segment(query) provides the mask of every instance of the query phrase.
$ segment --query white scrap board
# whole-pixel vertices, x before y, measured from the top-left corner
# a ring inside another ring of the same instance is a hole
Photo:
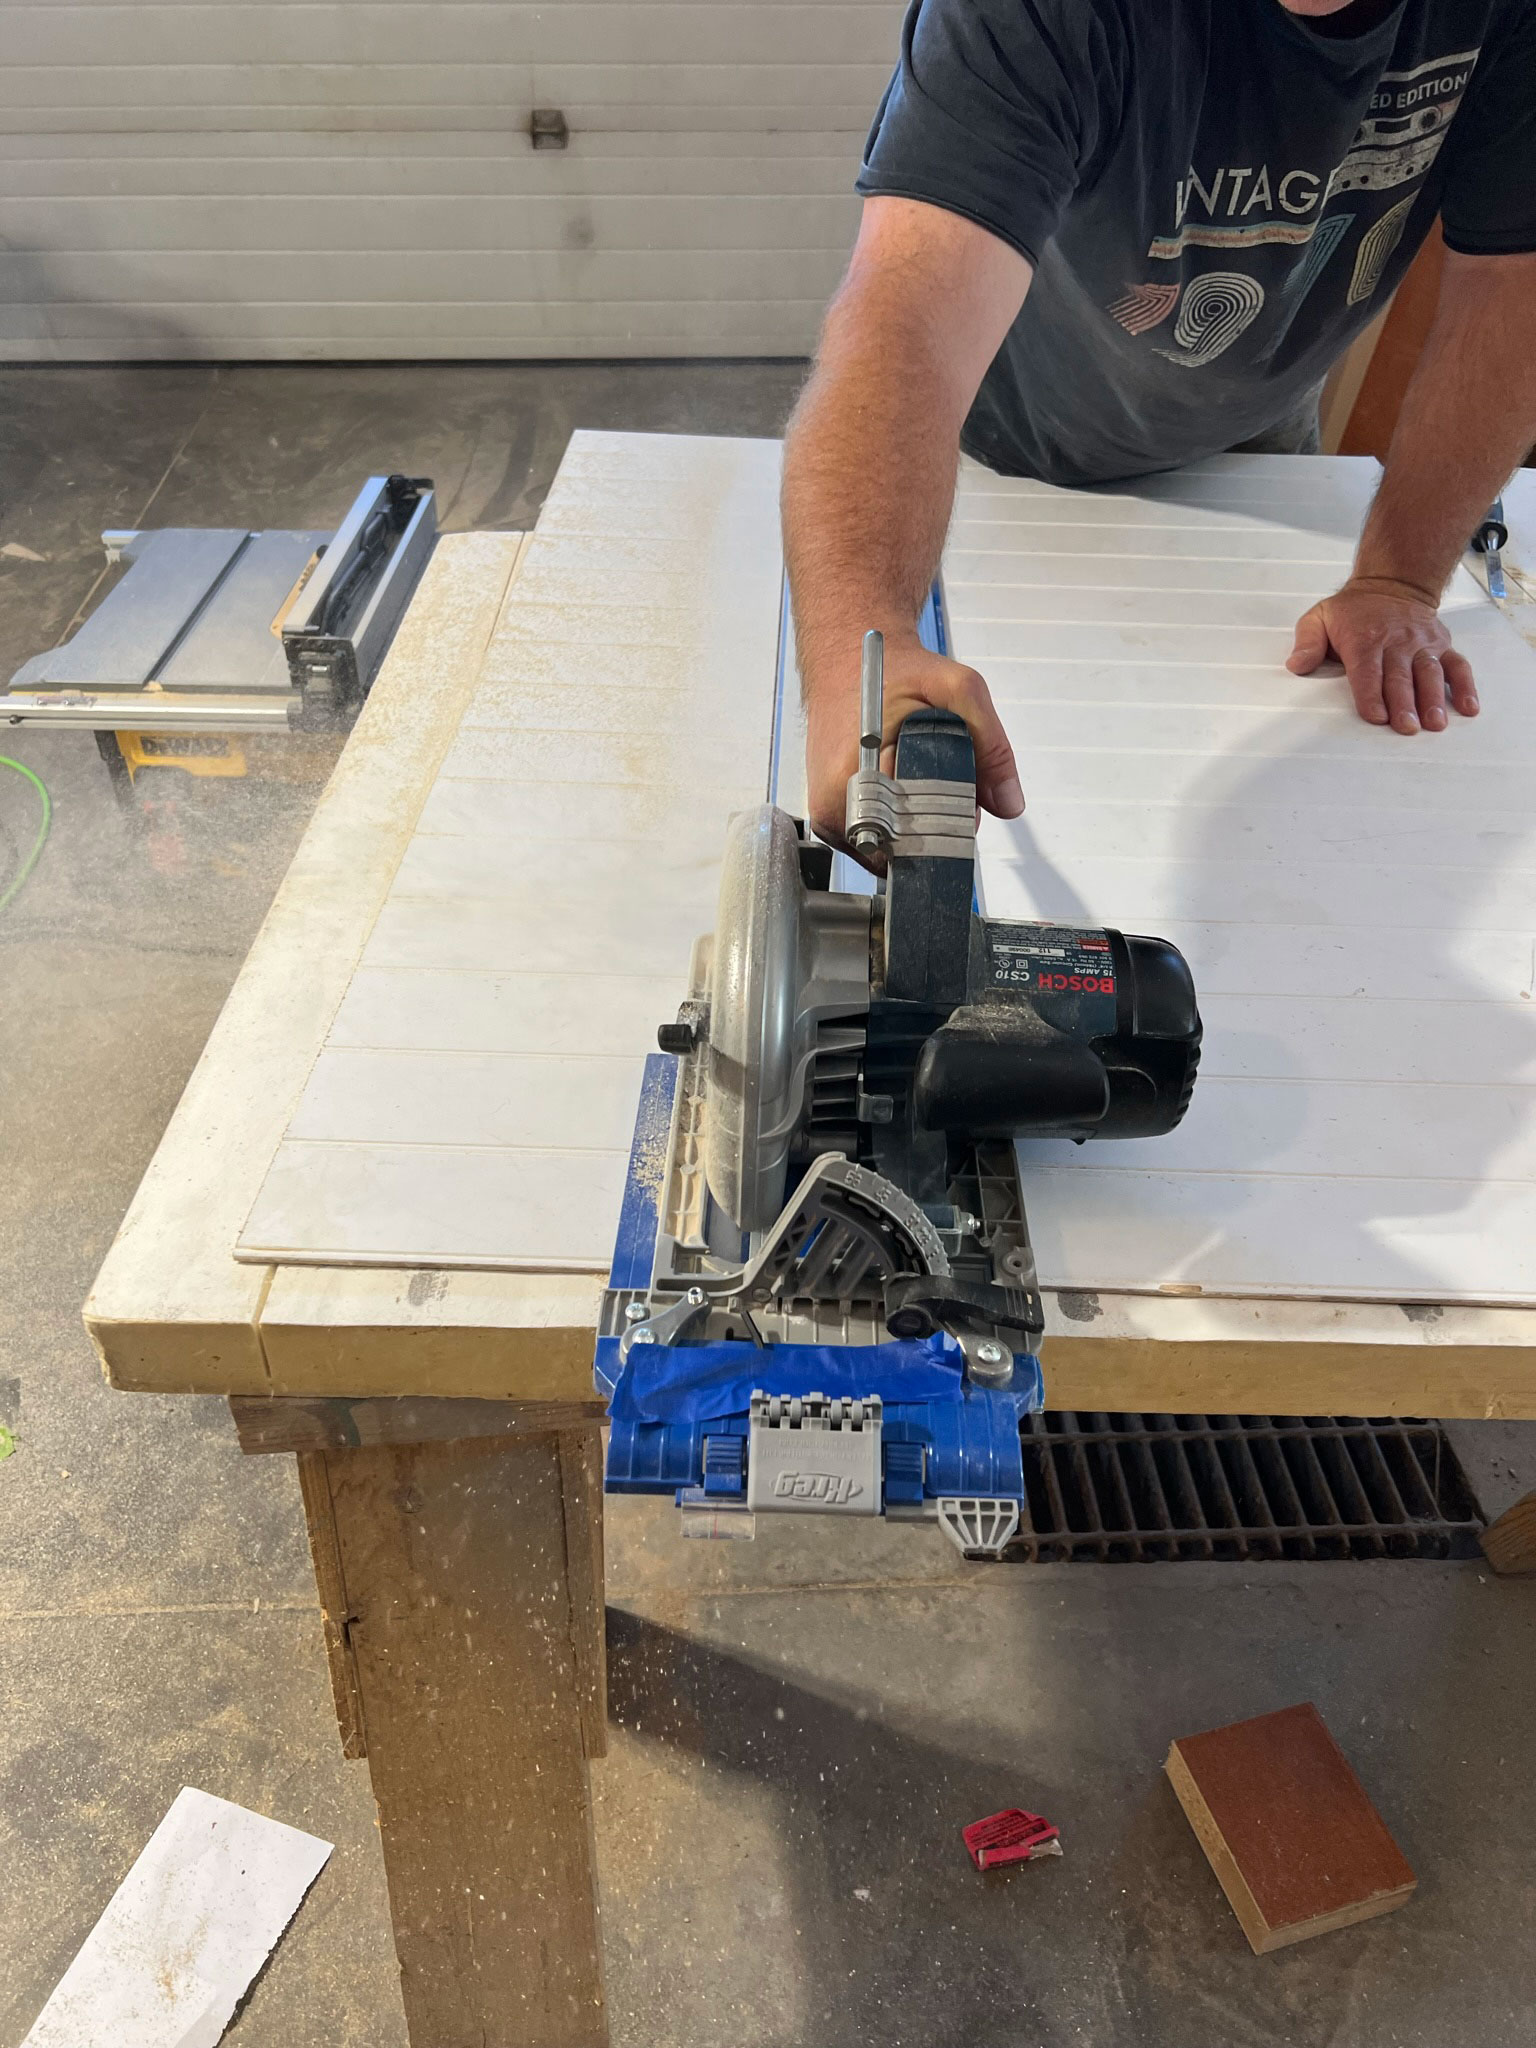
[[[494,634],[473,696],[236,1250],[239,1258],[278,1262],[605,1270],[610,1259],[645,1055],[682,998],[693,940],[712,928],[727,818],[766,796],[780,630],[782,577],[777,522],[777,442],[581,432],[573,436]]]
[[[1169,1138],[1117,1145],[1030,1141],[1020,1148],[1040,1279],[1048,1287],[1536,1303],[1536,657],[1462,569],[1447,594],[1447,623],[1477,672],[1482,715],[1409,739],[1361,723],[1338,671],[1298,679],[1284,669],[1296,615],[1345,577],[1377,468],[1350,458],[1224,457],[1130,487],[1078,494],[965,467],[945,567],[955,651],[985,673],[1018,753],[1029,810],[1017,823],[984,822],[980,889],[989,915],[1115,926],[1172,939],[1190,960],[1206,1029],[1201,1071],[1187,1120]]]
[[[193,1788],[183,1788],[80,1948],[23,2041],[20,2048],[216,2048],[243,1996],[332,1852],[331,1843]]]
[[[964,466],[945,579],[955,651],[984,670],[1017,745],[1030,811],[1016,824],[983,823],[980,886],[989,913],[1138,928],[1177,942],[1191,961],[1207,1029],[1201,1075],[1186,1125],[1165,1141],[1024,1147],[1032,1235],[1047,1288],[1536,1304],[1536,659],[1463,571],[1448,594],[1450,625],[1478,669],[1483,715],[1411,741],[1361,724],[1336,673],[1296,679],[1283,668],[1295,617],[1345,576],[1377,468],[1361,458],[1226,457],[1129,486],[1077,494]],[[239,1246],[239,1257],[293,1263],[607,1269],[641,1064],[681,992],[692,938],[710,927],[726,816],[763,795],[779,642],[778,450],[763,442],[579,434],[555,483],[465,720]]]

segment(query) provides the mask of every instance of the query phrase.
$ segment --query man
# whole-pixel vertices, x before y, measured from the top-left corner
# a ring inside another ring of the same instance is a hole
[[[1297,428],[1331,363],[1386,301],[1438,213],[1448,245],[1440,303],[1347,584],[1300,619],[1289,665],[1298,674],[1341,659],[1360,717],[1410,735],[1477,712],[1473,675],[1436,616],[1442,588],[1487,505],[1536,439],[1536,0],[912,0],[899,62],[865,151],[862,228],[786,444],[784,531],[808,714],[812,817],[826,837],[841,838],[844,784],[856,761],[860,636],[872,626],[886,634],[886,737],[920,703],[960,712],[976,740],[980,802],[1004,818],[1023,809],[1017,765],[980,674],[920,648],[913,624],[943,548],[960,446],[994,468],[1073,486],[1161,470],[1247,442],[1303,446]]]

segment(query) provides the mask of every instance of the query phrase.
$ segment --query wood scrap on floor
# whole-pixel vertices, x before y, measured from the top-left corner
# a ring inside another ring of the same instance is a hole
[[[193,1788],[183,1788],[80,1948],[22,2043],[22,2048],[216,2048],[245,1994],[333,1850],[328,1842]]]
[[[1253,1950],[1260,1954],[1379,1915],[1408,1901],[1417,1880],[1314,1705],[1307,1703],[1173,1742],[1166,1764],[1167,1775]]]
[[[1516,1501],[1484,1529],[1479,1540],[1487,1560],[1495,1572],[1501,1575],[1536,1575],[1536,1490]]]

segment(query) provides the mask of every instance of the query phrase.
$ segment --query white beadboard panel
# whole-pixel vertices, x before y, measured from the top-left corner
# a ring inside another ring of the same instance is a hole
[[[642,915],[622,879],[628,870],[642,869],[659,842],[614,842],[610,886],[598,897],[574,888],[557,889],[511,918],[505,901],[476,897],[446,907],[440,900],[391,896],[377,919],[366,958],[373,965],[429,970],[519,972],[533,968],[574,977],[649,974],[665,961],[672,969],[670,1009],[684,996],[687,964],[694,939],[713,924],[713,887],[703,903],[647,904]],[[726,813],[721,815],[719,836],[723,842]]]
[[[966,659],[983,668],[991,656],[1027,647],[1035,657],[1069,663],[1137,660],[1177,667],[1188,661],[1269,669],[1282,663],[1294,639],[1290,625],[1149,622],[1140,626],[1129,623],[1118,625],[1059,619],[1023,622],[1010,619],[1008,595],[983,588],[967,604]]]
[[[1160,636],[1155,645],[1166,649],[1168,629],[1199,646],[1204,635],[1272,630],[1284,636],[1288,647],[1298,610],[1294,594],[1253,589],[1251,574],[1246,587],[1183,586],[1167,577],[1138,586],[1120,587],[1111,568],[1098,585],[1041,586],[1029,581],[959,579],[967,590],[973,629],[1003,625],[1016,637],[1019,627],[1109,627],[1134,633],[1133,646],[1149,629]]]
[[[329,1046],[406,1052],[439,1051],[508,1054],[546,1054],[568,1042],[574,1010],[579,1009],[581,1042],[587,1054],[631,1058],[676,1003],[676,975],[586,975],[573,987],[571,978],[549,973],[499,973],[477,968],[459,971],[362,965],[358,968],[330,1031]]]
[[[1212,576],[1232,564],[1251,573],[1254,564],[1276,569],[1300,563],[1315,570],[1346,572],[1353,556],[1353,535],[1278,530],[1259,521],[1205,529],[1205,551],[1192,557],[1187,542],[1188,528],[1167,522],[1140,525],[1134,533],[1106,521],[1108,516],[1023,520],[995,517],[975,509],[967,495],[957,507],[950,531],[946,561],[948,572],[965,581],[994,581],[1001,566],[1019,580],[1050,582],[1061,564],[1063,584],[1100,577],[1124,586],[1143,568],[1156,578],[1186,581],[1190,575]],[[1029,526],[1027,556],[1019,555],[1020,526]]]
[[[562,731],[527,731],[463,726],[453,744],[443,770],[451,778],[568,784],[577,808],[601,801],[595,793],[589,798],[584,795],[596,785],[630,787],[647,784],[674,792],[685,787],[708,791],[733,790],[740,784],[740,743],[695,731],[635,736],[583,732],[576,718]],[[634,653],[635,643],[626,643],[626,655]],[[759,756],[759,766],[766,764],[766,751]]]
[[[998,500],[1020,509],[1035,501],[1089,506],[1113,501],[1128,510],[1165,501],[1182,502],[1208,509],[1240,500],[1272,508],[1292,504],[1313,506],[1323,497],[1346,501],[1363,510],[1372,496],[1379,471],[1368,458],[1318,454],[1293,472],[1261,474],[1252,455],[1232,452],[1209,457],[1126,484],[1099,485],[1084,490],[1070,489],[1033,479],[1003,477],[970,457],[963,458],[961,468],[967,501],[974,503]]]
[[[1462,763],[1463,747],[1488,755],[1486,711],[1475,723],[1481,730],[1408,739],[1377,729],[1374,748],[1337,755],[1315,742],[1278,760],[1258,746],[1220,757],[1178,744],[1177,703],[1169,703],[1165,742],[1153,758],[1118,752],[1091,738],[1089,726],[1103,731],[1113,698],[1082,703],[1085,729],[1080,747],[1026,749],[1024,786],[1031,817],[1047,800],[1189,805],[1201,812],[1218,805],[1242,813],[1301,800],[1333,809],[1348,823],[1384,811],[1419,808],[1429,834],[1440,815],[1473,823],[1485,812],[1509,815],[1529,803],[1533,777],[1529,762],[1482,758]],[[984,820],[983,841],[988,859],[998,851],[1000,833]],[[1072,663],[1061,662],[1063,696],[1072,690]],[[1528,678],[1517,678],[1515,696],[1536,697]],[[964,657],[988,669],[967,635]],[[999,705],[1006,724],[1016,725],[1014,709],[1002,698]],[[1179,678],[1170,673],[1170,698]]]
[[[1536,1242],[1536,1192],[1527,1184],[1439,1178],[1392,1182],[1335,1178],[1169,1173],[1132,1176],[1112,1170],[1031,1164],[1025,1159],[1031,1232],[1042,1284],[1054,1288],[1065,1274],[1104,1270],[1117,1262],[1114,1247],[1132,1248],[1139,1289],[1195,1286],[1216,1295],[1527,1304],[1531,1289],[1523,1268],[1511,1267],[1511,1244]],[[1277,1246],[1277,1264],[1268,1272],[1255,1265],[1256,1250]]]
[[[396,873],[391,902],[429,901],[459,903],[512,901],[521,926],[529,896],[547,902],[602,897],[615,912],[634,911],[643,919],[647,899],[656,896],[667,902],[698,900],[700,887],[719,873],[719,835],[708,830],[717,820],[684,814],[679,790],[673,794],[674,816],[663,830],[628,842],[605,838],[586,844],[577,830],[531,840],[512,830],[510,819],[484,841],[463,836],[418,835],[406,852]],[[743,737],[742,752],[751,759],[759,752],[760,734],[750,729]],[[625,871],[636,847],[644,848],[643,870]]]
[[[664,683],[642,672],[627,646],[608,650],[611,665],[601,681],[582,663],[580,648],[542,649],[537,676],[488,677],[476,706],[472,726],[556,732],[571,729],[574,719],[581,730],[617,734],[638,731],[664,731],[674,724],[677,711],[695,702],[699,676],[718,677],[718,666],[703,658],[670,664]],[[727,730],[740,730],[743,721],[752,726],[752,708],[722,703],[719,716]]]
[[[633,1046],[625,1055],[533,1053],[343,1047],[332,1042],[288,1123],[289,1140],[395,1146],[413,1145],[612,1152],[614,1135],[633,1122],[643,1071],[643,1053]]]
[[[585,707],[580,714],[572,713],[568,693],[546,681],[531,682],[520,692],[515,684],[498,683],[488,686],[484,702],[477,706],[476,727],[486,725],[493,717],[507,729],[553,732],[570,730],[579,715],[587,732],[615,736],[665,735],[676,731],[678,720],[697,706],[698,695],[686,682],[669,680],[666,685],[645,687],[636,682],[626,686],[595,686],[584,691]],[[756,740],[762,737],[754,706],[734,703],[721,706],[715,736]]]
[[[1034,528],[1054,529],[1078,544],[1077,528],[1114,537],[1106,552],[1108,560],[1123,546],[1133,554],[1147,545],[1147,535],[1199,533],[1217,558],[1246,541],[1263,540],[1278,525],[1287,525],[1290,506],[1278,506],[1268,499],[1181,501],[1127,496],[1120,490],[1045,493],[1050,487],[1039,485],[1034,493],[1013,498],[995,491],[972,490],[973,466],[962,466],[954,532],[963,540],[979,525],[1003,537],[995,544],[1011,545],[1013,537],[1028,543]],[[1290,547],[1293,552],[1299,540],[1309,558],[1314,550],[1347,545],[1358,536],[1360,514],[1352,502],[1323,490],[1304,503],[1298,502]],[[992,477],[992,484],[1025,480]]]
[[[1022,714],[1030,706],[1055,707],[1067,693],[1074,703],[1097,702],[1162,708],[1175,698],[1182,704],[1232,708],[1234,664],[1216,659],[1180,663],[1172,676],[1169,663],[1141,663],[1123,660],[1100,663],[1072,663],[1065,683],[1061,661],[1037,654],[994,655],[988,657],[987,668],[993,699]],[[1289,717],[1300,710],[1355,715],[1342,673],[1320,672],[1301,677],[1280,666],[1249,665],[1244,672],[1244,706],[1284,710]],[[1297,594],[1303,603],[1316,592],[1317,572],[1314,566],[1307,589]]]
[[[728,816],[764,797],[778,668],[782,573],[777,530],[778,449],[776,443],[577,433],[523,562],[534,574],[508,597],[468,707],[237,1249],[240,1257],[315,1262],[605,1269],[611,1252],[644,1056],[683,995],[693,942],[712,925]],[[698,515],[670,536],[631,528],[638,491],[690,493]],[[620,582],[651,570],[650,586]]]
[[[1060,602],[1070,593],[1101,593],[1119,599],[1127,592],[1159,591],[1182,596],[1190,592],[1244,594],[1252,590],[1255,559],[1263,560],[1265,593],[1309,597],[1315,594],[1320,561],[1347,571],[1349,551],[1341,546],[1333,554],[1295,560],[1270,560],[1259,550],[1230,559],[1180,560],[1177,551],[1135,556],[1119,553],[1108,563],[1095,551],[1052,552],[1021,561],[1006,547],[955,546],[952,541],[947,558],[947,574],[979,591],[990,587],[1032,593],[1037,603]]]
[[[1536,658],[1462,572],[1447,597],[1448,624],[1479,675],[1482,716],[1409,741],[1358,721],[1337,675],[1298,679],[1283,670],[1291,618],[1335,584],[1378,473],[1369,461],[1231,457],[1129,488],[1070,494],[965,468],[945,581],[956,651],[986,672],[1018,752],[1029,809],[1021,821],[983,823],[980,886],[988,914],[1118,926],[1170,938],[1190,959],[1207,1026],[1204,1068],[1188,1118],[1169,1138],[1125,1145],[1031,1142],[1020,1149],[1041,1278],[1045,1286],[1524,1303],[1536,1301],[1536,709]],[[1091,532],[1100,579],[1052,574],[1064,536]]]
[[[1189,852],[1172,859],[1073,857],[1068,873],[1049,874],[1043,864],[991,863],[987,876],[987,901],[995,915],[1033,915],[1070,923],[1085,903],[1117,902],[1129,927],[1156,929],[1171,921],[1280,926],[1318,931],[1342,924],[1416,935],[1419,947],[1433,944],[1436,932],[1463,930],[1470,920],[1480,932],[1528,934],[1536,907],[1536,843],[1527,838],[1519,850],[1523,865],[1511,872],[1441,867],[1416,861],[1405,877],[1404,857],[1372,863],[1362,859],[1316,865],[1304,859],[1232,859],[1217,849]]]
[[[463,836],[484,841],[494,834],[508,831],[557,839],[568,836],[573,798],[570,786],[559,782],[478,780],[444,776],[436,784],[418,820],[417,836]],[[679,828],[674,788],[661,782],[624,785],[610,782],[601,786],[600,799],[587,805],[581,833],[585,842],[611,839],[654,841]],[[497,695],[508,698],[508,718],[516,715],[516,689],[497,687]]]
[[[1394,1006],[1417,1000],[1445,1002],[1466,998],[1521,1005],[1520,1016],[1536,998],[1536,937],[1530,930],[1491,932],[1475,928],[1432,930],[1418,935],[1372,925],[1274,926],[1259,922],[1197,924],[1167,919],[1156,934],[1177,945],[1194,967],[1198,993],[1284,998],[1306,993],[1321,998],[1366,999]],[[1085,924],[1112,922],[1113,906],[1083,904]],[[1384,1021],[1383,1061],[1393,1054],[1394,1040]],[[1519,1026],[1518,1043],[1523,1047],[1529,1027]]]
[[[605,545],[649,550],[651,560],[664,543],[682,541],[694,547],[739,548],[756,535],[756,508],[713,503],[691,490],[686,480],[671,476],[642,477],[570,475],[558,503],[542,507],[539,517],[540,537],[551,539],[561,534],[599,540]],[[618,538],[611,533],[613,521],[623,519],[631,532]]]
[[[1536,871],[1536,822],[1529,811],[1460,813],[1447,809],[1347,807],[1277,801],[1239,807],[1212,800],[1121,802],[1080,798],[1072,803],[1040,802],[1025,817],[989,834],[999,847],[997,858],[1006,866],[1046,872],[1067,857],[1103,862],[1188,859],[1193,845],[1210,861],[1303,863],[1312,870],[1334,862],[1387,862],[1397,875],[1420,854],[1427,829],[1434,833],[1437,870],[1468,869],[1483,877],[1493,865],[1503,873]],[[1121,700],[1112,694],[1085,696],[1076,671],[1070,685],[1079,702],[1116,706]],[[1031,777],[1045,797],[1052,786]],[[1010,702],[1006,716],[1018,731]],[[1041,691],[1051,688],[1042,670]],[[997,664],[989,664],[995,689]]]
[[[410,0],[176,0],[164,5],[48,1],[0,8],[0,360],[805,355],[857,226],[853,183],[865,134],[897,52],[900,0],[541,0],[541,4],[410,4]],[[559,107],[570,126],[566,150],[533,150],[527,128],[533,107]]]
[[[611,1151],[304,1142],[285,1138],[266,1179],[255,1215],[287,1263],[463,1268],[515,1266],[535,1270],[590,1270],[606,1265],[627,1171],[627,1144]],[[608,1248],[594,1257],[597,1218],[607,1223]],[[329,1247],[321,1257],[307,1248],[317,1239]]]
[[[1278,1178],[1371,1180],[1393,1184],[1440,1177],[1476,1185],[1488,1180],[1536,1190],[1536,1123],[1531,1086],[1514,1083],[1361,1081],[1316,1075],[1295,1081],[1253,1076],[1201,1076],[1186,1120],[1174,1134],[1114,1147],[1095,1146],[1088,1171],[1120,1171],[1106,1153],[1133,1150],[1136,1173],[1143,1175],[1182,1171],[1220,1177],[1255,1174]],[[1082,1148],[1062,1141],[1029,1141],[1024,1150],[1031,1163],[1072,1169]]]
[[[1529,1004],[1518,1000],[1404,997],[1395,1000],[1395,1057],[1391,1078],[1384,1077],[1381,1063],[1384,998],[1361,996],[1323,997],[1308,993],[1232,996],[1206,992],[1200,1000],[1205,1027],[1200,1086],[1203,1091],[1212,1078],[1361,1083],[1396,1093],[1406,1085],[1433,1084],[1451,1098],[1451,1081],[1472,1090],[1536,1083],[1536,1029]]]

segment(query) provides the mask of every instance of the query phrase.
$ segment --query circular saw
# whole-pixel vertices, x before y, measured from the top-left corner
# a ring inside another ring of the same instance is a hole
[[[1194,1088],[1202,1027],[1187,963],[1171,944],[1114,930],[983,918],[974,908],[975,768],[969,732],[957,717],[926,709],[905,719],[890,775],[881,769],[881,644],[866,638],[860,764],[847,789],[846,840],[884,876],[874,896],[831,889],[832,853],[772,804],[737,814],[728,828],[714,932],[696,945],[688,1000],[658,1035],[667,1132],[650,1233],[627,1269],[617,1256],[599,1340],[599,1384],[615,1392],[608,1483],[677,1493],[718,1513],[780,1505],[829,1512],[932,1512],[972,1554],[995,1555],[1019,1517],[1017,1404],[1040,1383],[1035,1350],[1043,1325],[1014,1140],[1046,1134],[1080,1141],[1162,1135],[1179,1124]],[[840,1505],[828,1460],[833,1437],[862,1473]],[[945,1464],[944,1430],[958,1416],[987,1436]],[[809,1422],[840,1400],[861,1403],[861,1426]],[[927,1386],[942,1369],[956,1414],[936,1422]],[[798,1416],[753,1412],[758,1399],[802,1404]],[[804,1474],[794,1463],[814,1435],[821,1466]],[[913,1432],[891,1419],[904,1406],[925,1409]],[[650,1406],[625,1423],[640,1388]]]

